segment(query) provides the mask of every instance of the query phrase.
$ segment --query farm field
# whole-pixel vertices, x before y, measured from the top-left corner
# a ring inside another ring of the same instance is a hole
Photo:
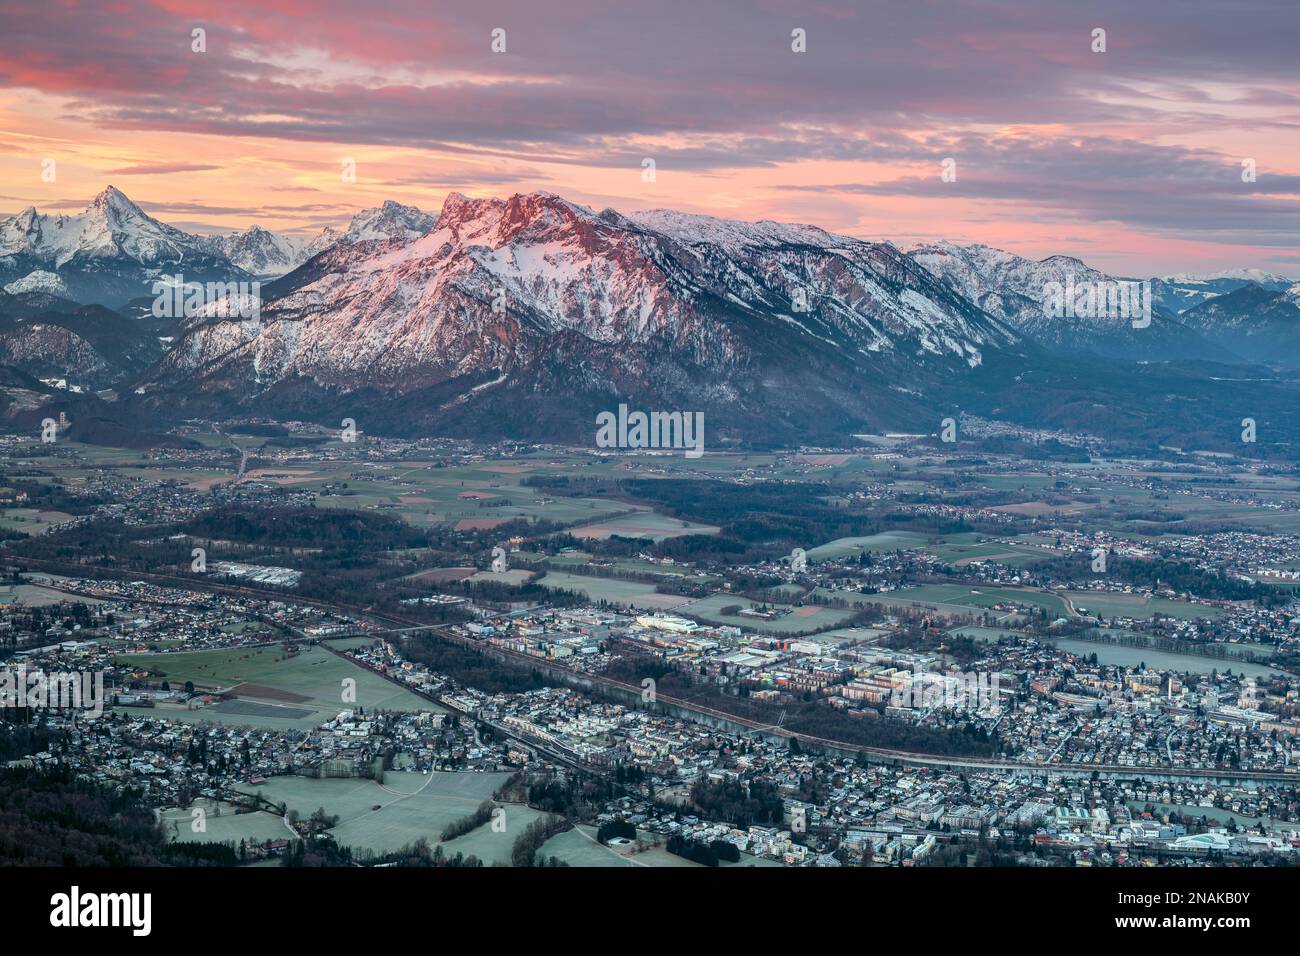
[[[857,554],[864,550],[877,553],[886,552],[921,549],[932,536],[917,532],[895,531],[865,536],[839,538],[808,550],[805,554],[810,561],[830,560]]]
[[[1053,516],[1076,516],[1089,510],[1094,506],[1090,503],[1084,502],[1070,501],[1057,504],[1046,501],[1031,501],[998,505],[990,505],[989,510],[1003,513],[1034,517]]]
[[[241,791],[262,796],[274,804],[283,803],[306,818],[319,807],[340,819],[330,832],[340,844],[370,849],[377,853],[392,852],[423,837],[433,847],[446,826],[470,814],[511,776],[507,773],[434,772],[430,775],[389,771],[382,785],[364,778],[311,778],[291,776],[272,777],[260,785],[240,785]],[[508,830],[512,829],[511,811],[519,808],[506,804]],[[477,830],[460,839],[477,836]],[[489,842],[479,841],[486,848]]]
[[[1203,604],[1195,604],[1138,594],[1082,591],[1064,591],[1063,593],[1077,609],[1083,606],[1090,613],[1107,617],[1124,616],[1141,619],[1149,619],[1158,613],[1182,620],[1192,620],[1198,618],[1218,620],[1227,613],[1221,608]]]
[[[569,529],[569,533],[579,539],[604,539],[616,535],[633,538],[647,538],[656,542],[669,538],[692,534],[715,534],[719,529],[715,526],[685,521],[646,510],[634,512]]]
[[[494,831],[491,821],[468,833],[442,844],[444,853],[450,857],[462,852],[465,856],[475,856],[487,865],[499,864],[510,865],[512,861],[512,850],[514,842],[529,824],[548,815],[542,811],[521,804],[501,804],[504,814],[505,830]]]
[[[663,846],[649,848],[638,853],[619,852],[597,842],[595,827],[582,824],[553,837],[544,844],[539,854],[548,857],[554,856],[574,867],[630,867],[637,866],[683,868],[698,868],[702,866],[671,853]],[[779,862],[742,853],[738,863],[723,863],[719,868],[752,866],[765,867],[782,866]],[[638,838],[652,840],[655,835],[644,831],[638,831]]]
[[[698,477],[702,474],[726,478],[753,468],[767,468],[775,465],[778,455],[759,452],[735,453],[708,450],[706,441],[705,453],[700,459],[686,459],[681,453],[669,454],[653,454],[631,451],[593,457],[584,449],[574,449],[574,465],[584,470],[584,477],[633,475],[647,478],[670,477]]]
[[[79,595],[74,596],[56,589],[32,584],[0,584],[0,604],[20,602],[30,607],[44,607],[68,600],[74,600],[92,606],[108,603],[107,600]]]
[[[1230,670],[1234,673],[1263,678],[1276,672],[1265,665],[1242,662],[1237,660],[1212,658],[1196,655],[1170,653],[1146,647],[1135,647],[1072,639],[1061,639],[1054,642],[1057,648],[1080,656],[1087,657],[1095,654],[1100,663],[1118,666],[1133,667],[1145,663],[1148,667],[1191,673],[1208,674],[1215,670],[1222,672]]]
[[[1249,512],[1243,512],[1233,517],[1244,524],[1268,532],[1282,534],[1295,534],[1300,533],[1300,514],[1292,511],[1288,512],[1268,512],[1262,513],[1258,510],[1253,510]]]
[[[593,601],[606,601],[623,606],[647,610],[664,610],[678,607],[691,599],[677,595],[657,593],[653,584],[614,578],[603,578],[549,570],[539,583],[548,588],[572,590],[583,593]]]
[[[773,621],[722,614],[722,608],[732,605],[739,605],[743,607],[757,607],[759,603],[736,595],[728,594],[714,594],[707,598],[697,600],[675,609],[675,613],[698,618],[716,624],[739,626],[759,633],[790,636],[807,633],[820,628],[841,625],[852,617],[853,612],[814,605],[791,608],[787,605],[771,605],[779,608],[784,607],[791,612]]]
[[[876,481],[889,474],[893,469],[893,463],[887,460],[879,460],[858,454],[841,454],[821,455],[791,455],[780,465],[772,469],[774,475],[784,478],[801,478],[807,480],[819,480],[836,481],[847,480]]]
[[[914,606],[931,607],[946,614],[979,614],[997,604],[1012,601],[1044,608],[1050,612],[1065,615],[1066,609],[1060,598],[1048,593],[1012,588],[985,587],[973,588],[967,585],[949,584],[930,584],[877,594],[860,594],[856,592],[819,592],[844,598],[863,605],[877,604],[906,609]]]
[[[0,509],[0,529],[26,534],[32,536],[42,533],[52,527],[56,527],[73,519],[72,515],[59,511],[17,507]]]
[[[502,584],[510,586],[518,586],[528,583],[534,576],[534,572],[523,569],[512,569],[501,572],[485,571],[478,571],[467,579],[472,582],[485,582]]]
[[[808,551],[808,558],[813,561],[849,557],[865,551],[877,553],[901,550],[922,550],[943,561],[961,565],[973,560],[992,559],[1014,567],[1021,567],[1053,557],[1052,552],[1027,544],[1009,544],[997,542],[980,542],[981,534],[969,533],[937,536],[923,533],[904,531],[892,531],[868,536],[840,538]]]
[[[1011,637],[1017,636],[1008,628],[985,627],[976,625],[972,625],[952,629],[947,633],[957,636],[966,637],[976,641],[995,642],[1004,636]]]
[[[944,544],[925,548],[940,559],[960,567],[976,561],[988,560],[1016,568],[1023,568],[1054,557],[1053,552],[1029,545],[994,542],[958,542],[954,539],[946,539]]]
[[[530,560],[543,562],[550,568],[565,570],[579,569],[589,564],[593,560],[594,555],[585,551],[570,550],[555,556],[547,556],[539,552],[530,552],[528,556]]]
[[[319,647],[311,647],[288,659],[280,645],[226,650],[128,655],[117,658],[120,663],[161,671],[168,681],[179,685],[190,679],[198,690],[233,688],[238,698],[192,710],[156,707],[154,713],[196,722],[206,721],[283,728],[309,729],[351,707],[412,711],[437,710],[435,705]],[[348,677],[356,681],[356,704],[342,701],[342,681]]]
[[[578,825],[571,829],[550,838],[540,850],[540,855],[544,857],[554,856],[573,867],[627,867],[636,865],[597,841],[594,828],[584,825]]]
[[[59,443],[65,454],[56,457],[42,456],[38,459],[41,470],[49,470],[61,481],[74,486],[96,477],[104,470],[117,471],[122,477],[155,480],[171,480],[189,484],[205,479],[224,480],[234,477],[237,459],[232,455],[230,471],[196,466],[170,465],[156,461],[151,453],[145,451],[97,446],[68,441]],[[49,483],[53,478],[41,477],[33,480]]]
[[[236,807],[228,803],[200,798],[189,808],[171,808],[160,811],[159,815],[166,837],[177,842],[229,842],[237,845],[242,839],[252,843],[261,843],[275,839],[289,838],[291,834],[282,818],[265,810],[248,813],[236,813]],[[193,828],[194,818],[191,811],[196,808],[203,809],[207,815],[204,819],[205,832],[195,832]]]
[[[709,576],[696,574],[692,568],[679,565],[663,565],[637,558],[620,557],[609,559],[611,563],[609,570],[630,574],[645,575],[667,578],[678,578],[689,577],[703,580]],[[562,571],[571,571],[581,574],[583,568],[591,564],[595,555],[581,551],[574,551],[556,556],[539,558],[550,568]]]
[[[464,529],[488,529],[511,520],[546,520],[564,524],[582,524],[612,516],[628,507],[604,500],[548,496],[544,490],[522,485],[522,480],[536,471],[563,472],[573,467],[569,464],[518,460],[447,466],[435,461],[362,462],[351,460],[321,462],[312,476],[295,476],[294,487],[313,491],[328,483],[347,486],[318,499],[318,506],[356,510],[389,511],[416,526],[447,524]]]

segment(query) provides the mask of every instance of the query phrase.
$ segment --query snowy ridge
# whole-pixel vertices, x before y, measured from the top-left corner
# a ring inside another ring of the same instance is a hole
[[[210,238],[211,248],[251,275],[261,278],[277,277],[290,271],[305,261],[307,244],[304,240],[266,230],[255,224],[244,231]]]
[[[1204,274],[1177,274],[1161,277],[1163,281],[1175,284],[1203,284],[1225,279],[1255,282],[1262,284],[1273,283],[1294,283],[1296,279],[1254,268],[1239,268]]]
[[[107,186],[83,212],[75,215],[43,215],[30,207],[17,215],[0,221],[0,256],[28,255],[54,271],[77,258],[108,258],[124,256],[144,265],[179,262],[188,254],[204,253],[204,240],[162,223],[149,216],[115,187]]]
[[[39,293],[66,299],[73,299],[73,294],[67,285],[56,273],[43,270],[34,270],[21,279],[6,284],[3,288],[5,292],[10,294]]]
[[[376,240],[412,240],[432,229],[437,218],[414,207],[387,200],[379,207],[364,210],[353,216],[346,231],[342,232],[328,226],[310,240],[264,229],[256,224],[244,231],[210,238],[211,247],[243,270],[260,278],[273,278],[285,275],[315,256],[340,243],[353,243]]]
[[[261,330],[231,353],[230,330],[210,322],[193,329],[171,358],[177,370],[233,362],[256,368],[259,382],[303,376],[333,386],[407,388],[473,372],[518,367],[545,353],[547,338],[573,334],[596,346],[664,348],[695,364],[719,367],[748,355],[754,334],[815,340],[805,346],[872,356],[887,353],[968,367],[980,364],[983,349],[1017,343],[1016,333],[979,312],[890,246],[837,237],[813,227],[740,223],[659,212],[628,217],[594,211],[545,192],[476,200],[449,194],[434,229],[410,242],[388,242],[317,262],[314,277],[263,306]]]
[[[311,239],[271,231],[256,225],[226,235],[204,236],[190,234],[151,217],[114,186],[109,185],[78,215],[42,214],[32,207],[0,221],[0,286],[14,286],[17,291],[45,291],[78,301],[119,304],[147,293],[150,280],[164,274],[182,273],[196,281],[237,281],[255,277],[265,279],[283,276],[318,254],[338,244],[378,240],[412,240],[432,228],[436,218],[414,207],[386,200],[380,207],[357,212],[344,232],[328,226]]]

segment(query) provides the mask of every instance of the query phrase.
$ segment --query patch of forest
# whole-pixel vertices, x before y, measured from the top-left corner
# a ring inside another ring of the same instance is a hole
[[[151,810],[135,791],[117,791],[76,777],[67,767],[43,769],[7,768],[0,770],[0,864],[13,866],[114,867],[159,866],[236,865],[238,861],[234,847],[223,843],[173,844],[168,841]]]

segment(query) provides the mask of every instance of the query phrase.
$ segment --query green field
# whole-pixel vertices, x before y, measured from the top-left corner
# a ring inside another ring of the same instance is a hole
[[[877,594],[859,594],[855,592],[840,592],[818,591],[828,595],[833,594],[864,606],[873,604],[902,609],[923,609],[932,608],[944,614],[980,614],[998,604],[1012,602],[1045,608],[1050,612],[1064,616],[1067,610],[1060,598],[1053,594],[1028,590],[985,586],[972,589],[969,585],[947,584],[930,584]]]
[[[412,711],[439,709],[433,704],[367,670],[315,646],[287,659],[281,645],[210,651],[125,655],[117,659],[119,663],[161,671],[169,682],[177,686],[193,680],[196,690],[234,689],[239,698],[190,711],[158,707],[147,713],[171,719],[302,729],[313,727],[347,709],[360,708]],[[349,678],[356,680],[356,703],[343,702],[343,680]]]
[[[498,819],[504,820],[504,829],[494,829],[491,821],[464,835],[442,844],[444,853],[451,857],[460,852],[466,856],[475,856],[487,865],[499,864],[510,865],[512,861],[512,850],[514,842],[530,823],[549,815],[525,805],[506,804],[501,807],[505,814]]]
[[[657,593],[653,584],[614,578],[595,577],[558,571],[549,571],[539,583],[548,588],[571,590],[585,594],[590,600],[597,601],[603,600],[619,605],[646,610],[664,610],[677,607],[691,600],[678,595]]]
[[[1049,559],[1054,556],[1051,552],[1028,545],[993,542],[964,542],[956,539],[965,536],[953,536],[934,546],[927,546],[926,550],[933,554],[941,560],[956,565],[985,560],[1017,568],[1023,568]]]
[[[921,550],[933,536],[916,532],[896,531],[864,536],[839,538],[808,550],[806,556],[811,561],[830,560],[858,554],[864,551],[878,553],[902,550]]]
[[[1115,666],[1134,667],[1145,665],[1150,668],[1164,669],[1184,673],[1208,674],[1214,671],[1244,674],[1263,679],[1280,671],[1265,664],[1250,663],[1232,657],[1221,658],[1161,651],[1148,647],[1113,644],[1082,639],[1060,639],[1053,642],[1058,649],[1087,658],[1094,655],[1100,663]]]
[[[81,603],[93,606],[109,603],[105,600],[86,596],[69,594],[59,590],[32,584],[0,584],[0,604],[20,603],[28,607],[44,607],[66,601]]]
[[[735,626],[760,633],[788,636],[803,634],[825,627],[838,627],[854,616],[850,611],[812,605],[797,607],[776,604],[767,606],[787,609],[789,613],[773,621],[723,614],[722,608],[732,605],[747,607],[757,607],[761,603],[731,594],[714,594],[709,597],[695,601],[676,609],[674,613],[696,618],[712,623]]]
[[[372,780],[357,778],[310,778],[291,776],[276,776],[259,785],[240,785],[240,791],[260,795],[275,805],[283,804],[307,818],[319,807],[340,819],[330,832],[341,845],[370,849],[377,853],[392,852],[423,837],[433,847],[446,826],[471,814],[511,776],[507,773],[434,772],[427,774],[389,771],[382,786]],[[506,804],[506,833],[482,837],[477,829],[452,843],[464,841],[496,856],[505,840],[512,842],[535,811]],[[509,859],[509,845],[504,852]]]
[[[199,798],[190,808],[170,808],[158,812],[166,837],[177,842],[230,842],[237,845],[242,839],[252,843],[263,843],[269,840],[291,838],[291,832],[280,816],[264,811],[238,813],[232,804]],[[204,810],[203,824],[205,832],[194,832],[195,819],[191,811],[196,808]]]
[[[977,560],[993,560],[1015,567],[1021,567],[1050,558],[1052,553],[1027,545],[979,542],[980,535],[971,533],[937,536],[923,533],[904,531],[892,531],[866,536],[840,538],[808,550],[807,557],[813,562],[854,556],[863,552],[884,553],[900,550],[920,550],[931,554],[943,561],[956,564]]]
[[[595,828],[587,825],[579,825],[553,837],[543,845],[540,855],[547,857],[553,856],[575,867],[631,867],[636,866],[682,868],[698,868],[702,865],[668,852],[663,846],[653,847],[634,853],[627,851],[621,853],[597,842]],[[743,852],[738,863],[721,864],[725,867],[778,867],[782,865],[779,861],[756,857]],[[655,835],[638,830],[638,838],[648,841],[653,839]]]
[[[1063,592],[1077,609],[1086,608],[1089,614],[1099,614],[1104,617],[1131,617],[1137,619],[1150,619],[1157,613],[1183,620],[1202,618],[1217,620],[1225,616],[1226,610],[1203,604],[1194,604],[1137,594],[1081,591],[1067,591]]]
[[[73,516],[60,511],[15,507],[0,509],[0,529],[21,533],[33,536],[71,520]]]
[[[666,578],[683,578],[687,577],[699,580],[707,580],[709,576],[696,573],[694,569],[683,565],[663,565],[637,558],[620,557],[611,559],[609,569],[617,573],[644,575]],[[584,568],[592,563],[594,555],[583,551],[574,551],[552,557],[534,556],[533,560],[541,560],[550,568],[561,571],[568,571],[581,574]]]
[[[713,526],[685,521],[646,510],[639,510],[571,528],[568,532],[578,539],[605,539],[614,535],[633,538],[643,538],[658,542],[671,537],[692,534],[716,534],[719,529]]]
[[[312,474],[296,477],[293,487],[315,491],[327,482],[347,482],[343,493],[319,497],[319,507],[388,511],[415,525],[449,524],[466,528],[484,528],[515,519],[546,520],[568,525],[578,525],[613,517],[630,506],[603,500],[548,495],[545,490],[523,486],[522,481],[533,473],[566,474],[578,467],[573,462],[523,457],[516,459],[477,462],[471,465],[450,465],[436,460],[387,462],[343,461],[321,463]]]

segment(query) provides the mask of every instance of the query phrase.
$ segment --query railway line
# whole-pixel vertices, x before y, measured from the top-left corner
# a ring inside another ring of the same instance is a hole
[[[674,708],[770,736],[797,740],[801,746],[862,755],[873,762],[950,770],[996,771],[1073,776],[1097,775],[1155,779],[1210,779],[1223,781],[1300,783],[1300,772],[1223,770],[1213,768],[1135,767],[1106,764],[1055,764],[1001,759],[947,756],[869,746],[802,733],[767,723],[759,722],[696,702],[659,694],[656,701]],[[602,675],[576,671],[526,654],[459,635],[443,625],[432,625],[413,620],[393,612],[298,596],[240,585],[205,581],[174,574],[107,569],[25,558],[22,564],[51,573],[72,577],[101,576],[138,580],[180,588],[232,594],[259,599],[286,600],[354,616],[388,627],[362,633],[368,636],[404,633],[433,632],[443,639],[530,668],[562,672],[561,678],[571,683],[588,683],[619,695],[639,697],[643,688]],[[536,748],[536,742],[506,734]]]

